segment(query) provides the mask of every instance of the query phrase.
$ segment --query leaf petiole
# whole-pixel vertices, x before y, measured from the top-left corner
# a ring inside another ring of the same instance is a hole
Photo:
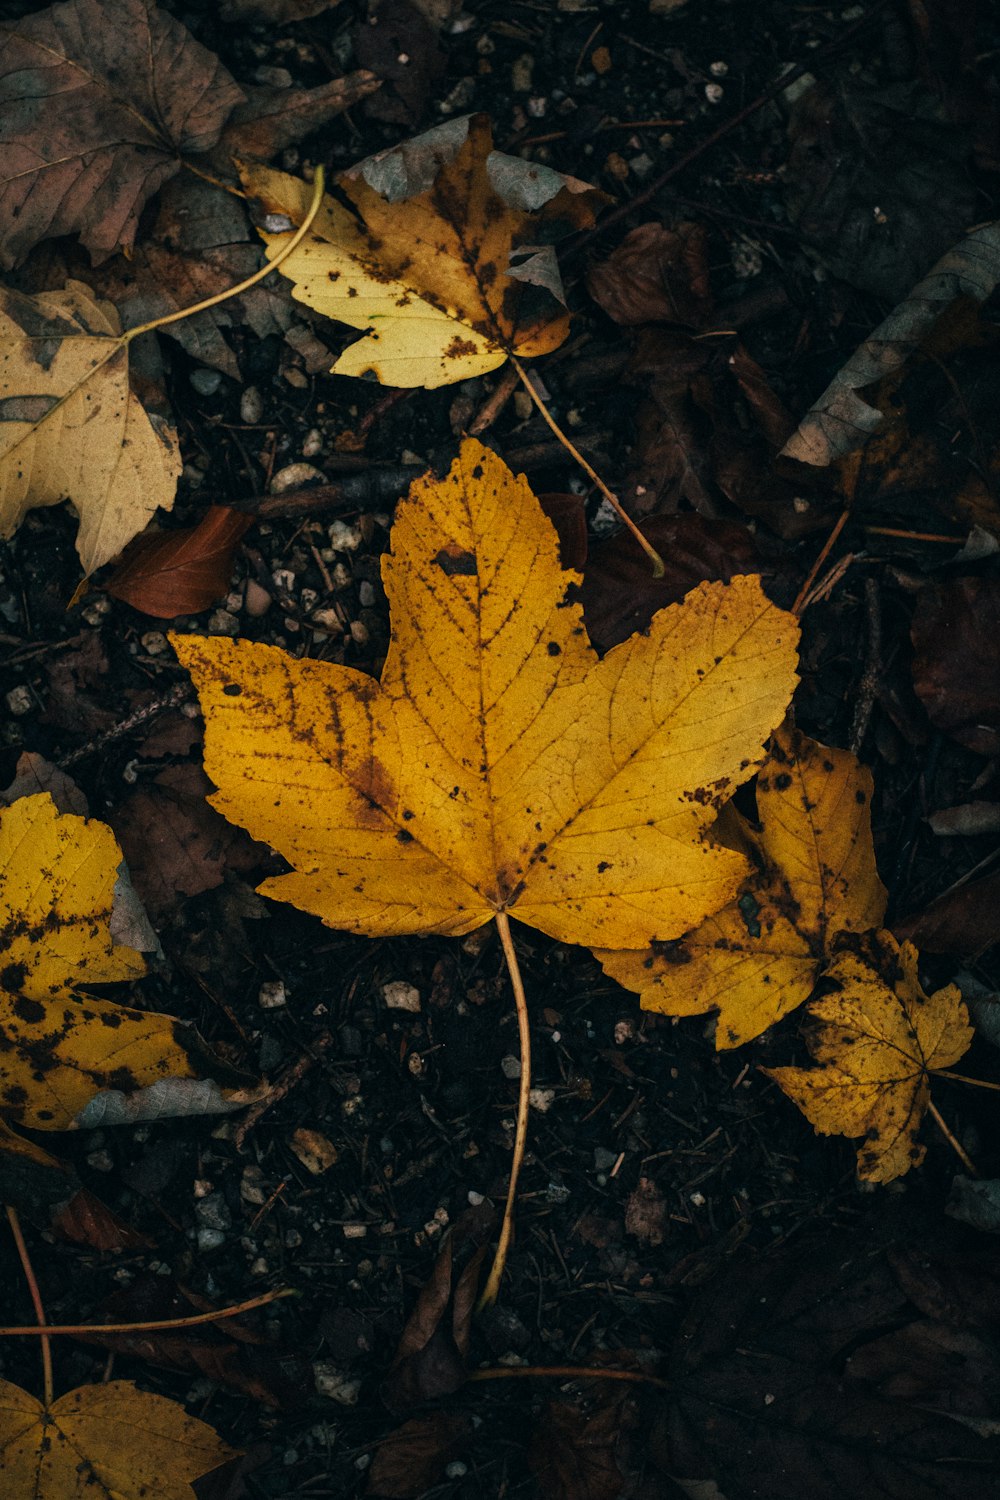
[[[50,1335],[46,1327],[46,1315],[17,1212],[11,1205],[5,1205],[6,1213],[28,1286],[38,1325],[36,1332],[40,1335],[43,1372],[43,1394],[45,1406],[50,1408],[54,1399],[54,1390]]]
[[[514,1145],[502,1226],[491,1269],[477,1306],[477,1312],[492,1305],[496,1300],[513,1235],[514,1211],[518,1179],[526,1147],[531,1081],[531,1040],[527,1002],[507,912],[498,912],[495,917],[514,994],[518,1023],[521,1069]]]

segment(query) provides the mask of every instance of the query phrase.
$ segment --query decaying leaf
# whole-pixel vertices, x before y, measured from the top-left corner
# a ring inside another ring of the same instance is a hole
[[[959,296],[983,302],[989,297],[1000,278],[1000,222],[995,221],[979,227],[942,257],[891,314],[864,340],[803,419],[782,450],[782,454],[808,464],[823,466],[861,446],[882,423],[882,413],[858,393],[898,369],[913,355],[938,319]]]
[[[597,955],[609,975],[640,993],[643,1008],[677,1016],[719,1010],[716,1047],[730,1049],[754,1038],[807,999],[844,933],[862,933],[881,925],[887,896],[877,873],[870,825],[871,775],[849,752],[828,748],[786,725],[772,736],[770,755],[756,783],[760,833],[741,820],[739,842],[748,848],[757,867],[734,901],[675,942],[638,951],[601,952]]]
[[[510,356],[535,357],[558,347],[570,328],[553,251],[554,239],[592,223],[599,192],[550,169],[493,151],[489,120],[480,115],[452,121],[360,164],[336,180],[355,213],[327,194],[308,235],[281,267],[299,301],[368,334],[341,354],[332,371],[401,386],[437,387],[494,370]],[[244,163],[241,172],[244,185],[269,215],[284,216],[295,226],[304,218],[312,192],[308,183],[266,168]],[[270,258],[280,251],[286,235],[265,233]]]
[[[0,1464],[6,1493],[13,1500],[143,1500],[195,1500],[191,1482],[237,1455],[210,1426],[188,1415],[181,1406],[160,1396],[141,1391],[129,1380],[81,1387],[66,1394],[47,1407],[29,1393],[7,1381],[0,1381]]]
[[[836,992],[810,1003],[806,1033],[808,1047],[819,1067],[811,1069],[788,1067],[764,1069],[805,1114],[818,1133],[866,1137],[858,1152],[858,1176],[869,1181],[888,1183],[922,1161],[926,1150],[915,1138],[930,1099],[929,1073],[951,1067],[971,1045],[973,1033],[958,986],[950,985],[926,996],[917,977],[917,950],[905,942],[900,948],[888,933],[879,933],[858,953],[843,952],[826,971],[827,979],[837,986]]]
[[[64,290],[29,297],[9,289],[0,289],[0,534],[9,538],[29,510],[70,500],[81,517],[76,549],[88,574],[115,556],[141,530],[158,507],[170,510],[181,466],[176,435],[158,416],[148,414],[129,386],[128,348],[121,342],[119,320],[112,304],[97,301],[82,283],[70,281]]]
[[[236,546],[253,522],[253,518],[223,506],[211,506],[197,526],[176,531],[147,534],[136,538],[104,585],[105,591],[149,615],[162,619],[203,611],[228,590]]]
[[[437,1410],[411,1419],[393,1431],[377,1447],[369,1473],[366,1493],[384,1500],[418,1500],[441,1478],[446,1464],[458,1454],[471,1436],[471,1423],[468,1415]]]
[[[151,0],[65,0],[0,31],[0,261],[13,266],[41,239],[78,233],[95,262],[133,243],[140,211],[151,195],[180,168],[180,154],[210,150],[243,94],[216,56],[198,43],[181,23]]]
[[[190,1059],[199,1053],[197,1035],[165,1015],[125,1008],[110,1001],[81,997],[84,986],[134,979],[146,971],[140,953],[114,944],[109,926],[121,853],[109,828],[97,822],[58,813],[48,794],[27,797],[0,812],[0,1111],[11,1121],[44,1130],[69,1129],[84,1107],[104,1089],[134,1091],[168,1077],[190,1079],[196,1075]]]
[[[933,724],[967,747],[985,756],[1000,754],[1000,583],[995,578],[966,576],[924,586],[918,596],[912,624],[914,688]]]
[[[784,712],[795,680],[797,622],[766,600],[755,577],[699,586],[682,603],[657,613],[649,629],[596,660],[571,591],[580,576],[559,567],[557,539],[525,481],[472,439],[445,478],[419,480],[399,506],[383,571],[395,632],[380,682],[327,662],[296,660],[273,648],[218,638],[173,637],[199,689],[207,721],[205,769],[219,788],[212,805],[288,858],[294,872],[265,882],[260,891],[320,916],[331,925],[371,934],[468,933],[503,911],[564,941],[639,948],[652,939],[678,936],[734,895],[747,866],[742,856],[705,839],[719,807],[759,764],[762,741]]]

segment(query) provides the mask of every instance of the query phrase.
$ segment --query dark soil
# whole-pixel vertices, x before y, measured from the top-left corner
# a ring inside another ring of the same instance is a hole
[[[50,1321],[96,1318],[109,1296],[159,1280],[225,1305],[280,1285],[297,1293],[247,1320],[279,1353],[256,1374],[281,1405],[120,1353],[113,1373],[180,1400],[250,1455],[241,1479],[203,1484],[206,1496],[360,1496],[375,1448],[410,1413],[387,1410],[383,1386],[403,1327],[449,1228],[482,1203],[503,1206],[516,1096],[517,1031],[501,950],[493,934],[378,942],[346,935],[252,893],[272,863],[243,852],[216,887],[153,912],[164,955],[137,990],[142,1002],[190,1020],[235,1066],[276,1079],[300,1065],[288,1090],[237,1145],[233,1122],[197,1119],[68,1135],[57,1144],[85,1184],[151,1244],[107,1254],[32,1229],[31,1251]],[[995,17],[951,31],[940,6],[927,7],[948,45],[932,55],[914,19],[923,6],[813,7],[698,0],[654,18],[647,0],[575,5],[468,0],[460,30],[438,37],[442,69],[387,122],[360,108],[301,145],[297,162],[326,160],[333,171],[446,117],[478,109],[491,115],[497,144],[599,184],[624,210],[618,222],[571,251],[564,267],[576,320],[570,343],[543,364],[545,386],[614,489],[629,469],[636,395],[617,379],[629,338],[587,298],[583,277],[638,222],[704,224],[719,327],[736,326],[776,396],[799,417],[859,343],[961,230],[928,248],[911,223],[893,288],[841,244],[835,271],[824,262],[823,224],[810,236],[788,216],[789,106],[782,96],[749,110],[787,67],[801,64],[832,89],[921,87],[952,105],[973,76],[985,99],[1000,40]],[[792,1244],[881,1235],[888,1220],[918,1241],[936,1235],[958,1162],[928,1122],[926,1164],[887,1191],[859,1187],[851,1142],[819,1138],[758,1068],[807,1058],[793,1018],[747,1049],[717,1054],[710,1024],[647,1015],[588,955],[521,928],[516,938],[534,1019],[534,1081],[545,1108],[533,1110],[514,1249],[498,1307],[475,1323],[469,1365],[626,1363],[656,1370],[698,1288]],[[853,565],[805,615],[798,724],[829,744],[850,745],[864,701],[860,756],[875,768],[875,840],[895,919],[918,911],[992,853],[991,837],[936,839],[923,820],[928,809],[997,796],[996,763],[934,730],[911,688],[909,628],[918,586],[957,550],[872,536],[852,517],[830,561],[854,553]],[[172,706],[123,733],[118,726],[186,680],[152,620],[94,590],[66,609],[79,577],[70,515],[36,511],[0,556],[8,596],[0,693],[26,683],[33,707],[6,722],[1,786],[25,747],[71,769],[94,815],[115,824],[134,789],[199,756],[184,711]],[[197,366],[166,340],[169,391],[189,468],[170,526],[194,524],[206,507],[264,494],[269,476],[321,444],[315,463],[328,478],[405,463],[447,465],[461,431],[500,377],[389,401],[384,390],[303,370],[282,341],[235,329],[231,339],[245,377],[264,397],[259,422],[241,418],[241,385],[225,377],[209,396],[190,383]],[[379,575],[394,493],[360,513],[348,505],[257,523],[239,553],[230,604],[239,634],[377,672],[390,630]],[[449,1499],[548,1494],[531,1436],[550,1400],[591,1402],[586,1382],[500,1381],[467,1386],[444,1403],[472,1424],[424,1494]],[[273,66],[312,86],[351,66],[362,0],[348,0],[323,16],[283,28],[227,26],[199,8],[172,7],[240,80]],[[843,505],[816,485],[808,524],[790,523],[792,487],[752,522],[782,603],[790,604]],[[1000,1143],[990,1096],[942,1082],[934,1101],[987,1179],[1000,1175]],[[578,1489],[579,1495],[679,1495],[643,1442],[663,1393],[632,1387],[623,1490]],[[995,217],[997,180],[983,111],[971,121],[952,109],[972,204],[965,223]],[[895,529],[936,534],[968,529],[912,489],[903,501],[874,499],[865,514]],[[509,402],[488,435],[502,455],[550,443],[540,419]],[[103,1378],[106,1352],[66,1339],[56,1347],[60,1388]],[[572,463],[549,445],[526,466],[536,492],[576,488]],[[31,1306],[12,1247],[0,1238],[8,1322],[32,1322]],[[326,1136],[338,1159],[313,1176],[288,1144],[301,1128]],[[0,1352],[5,1377],[37,1385],[37,1349],[24,1339]],[[348,633],[317,636],[307,622],[318,602],[339,609]],[[399,979],[419,991],[419,1012],[387,1009],[382,987]],[[356,550],[329,550],[332,521],[362,525]],[[336,437],[367,423],[367,443],[355,461],[337,453]],[[994,1052],[977,1041],[964,1070],[995,1077]],[[273,596],[263,615],[245,609],[248,577]],[[175,630],[226,630],[212,611],[172,625]],[[715,517],[746,520],[709,478]],[[966,410],[957,444],[975,447],[981,420]],[[929,961],[934,981],[950,980],[958,964],[948,957]],[[912,396],[930,408],[952,395],[945,383]],[[262,1008],[262,985],[282,982],[286,1003]],[[679,170],[633,212],[628,205],[675,165]],[[319,1361],[327,1394],[314,1395],[307,1369]],[[712,145],[709,134],[744,110],[746,118]],[[317,320],[331,349],[344,332]],[[993,990],[988,953],[974,971]]]

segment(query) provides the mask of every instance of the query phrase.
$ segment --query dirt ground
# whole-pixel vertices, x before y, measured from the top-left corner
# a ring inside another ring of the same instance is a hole
[[[79,579],[72,518],[62,509],[36,512],[0,554],[4,585],[2,693],[26,684],[31,706],[6,720],[0,786],[27,749],[66,769],[123,842],[163,947],[140,1001],[192,1021],[233,1066],[288,1086],[238,1139],[239,1120],[192,1119],[76,1133],[59,1144],[85,1184],[142,1238],[117,1252],[69,1241],[38,1221],[31,1250],[51,1321],[167,1313],[178,1285],[206,1306],[232,1304],[279,1285],[296,1294],[171,1357],[60,1342],[58,1378],[67,1387],[115,1373],[186,1403],[248,1457],[197,1487],[210,1500],[363,1496],[380,1449],[406,1421],[418,1423],[385,1492],[451,1500],[542,1495],[584,1500],[684,1495],[666,1471],[666,1392],[654,1385],[509,1378],[466,1384],[450,1337],[411,1381],[389,1376],[401,1334],[450,1228],[463,1266],[504,1200],[517,1088],[517,1027],[496,936],[377,941],[346,935],[253,894],[278,859],[200,815],[199,722],[159,623],[95,588],[66,608]],[[497,145],[594,183],[611,196],[612,224],[566,247],[563,263],[574,333],[540,370],[547,393],[601,473],[642,515],[694,514],[743,528],[777,602],[790,605],[844,507],[846,478],[813,477],[811,490],[777,469],[731,372],[736,338],[764,374],[771,404],[798,420],[861,341],[968,227],[997,215],[997,12],[901,1],[846,7],[692,0],[678,5],[470,0],[437,33],[407,30],[406,5],[369,27],[363,0],[348,1],[285,26],[225,24],[211,7],[169,6],[241,81],[278,68],[310,87],[361,64],[388,80],[379,93],[285,155],[288,171],[323,159],[333,171],[458,113],[487,112]],[[841,1264],[888,1243],[980,1254],[990,1237],[943,1214],[960,1163],[928,1122],[924,1166],[885,1190],[858,1184],[851,1142],[818,1137],[759,1067],[807,1059],[794,1017],[739,1051],[716,1053],[711,1023],[647,1015],[586,953],[520,928],[516,940],[533,1013],[536,1100],[509,1270],[496,1309],[474,1320],[465,1367],[613,1365],[665,1376],[685,1318],[719,1292],[838,1245]],[[374,474],[367,497],[255,520],[237,554],[229,599],[171,628],[233,633],[377,672],[390,631],[378,565],[405,467],[441,466],[503,376],[399,394],[322,373],[281,338],[236,327],[227,335],[241,374],[219,378],[165,340],[168,387],[187,466],[172,526],[195,524],[209,501],[257,506],[287,465],[310,463],[326,482]],[[927,813],[997,795],[997,760],[932,725],[912,686],[914,600],[929,579],[996,578],[996,558],[953,564],[970,523],[930,466],[905,473],[899,454],[872,461],[829,560],[851,560],[805,613],[798,725],[830,745],[853,746],[876,773],[875,844],[896,922],[990,862],[996,834],[937,838]],[[713,309],[698,333],[700,367],[667,458],[636,414],[649,389],[626,369],[634,336],[587,295],[586,275],[641,223],[700,226]],[[995,345],[984,339],[914,375],[905,395],[911,433],[944,432],[953,459],[996,472]],[[576,471],[522,397],[505,403],[485,437],[543,492],[580,491]],[[934,1101],[986,1180],[1000,1176],[1000,1140],[991,1095],[942,1081]],[[0,1241],[8,1321],[33,1319],[13,1250]],[[38,1351],[25,1339],[0,1351],[4,1377],[34,1383]],[[782,1483],[742,1474],[706,1494],[783,1496]],[[997,1079],[996,1049],[980,1038],[962,1065],[968,1074]],[[992,993],[999,987],[988,941],[965,966]],[[857,1496],[950,1494],[871,1478]],[[934,983],[953,979],[960,960],[946,951],[926,958]],[[319,606],[339,611],[339,633],[315,633],[308,617]],[[316,318],[307,324],[334,352],[348,342],[343,330]],[[408,1010],[386,1004],[394,981],[417,991]],[[986,671],[970,653],[956,671]],[[800,103],[815,79],[823,102]],[[952,547],[912,537],[957,535]],[[209,889],[189,867],[216,871]]]

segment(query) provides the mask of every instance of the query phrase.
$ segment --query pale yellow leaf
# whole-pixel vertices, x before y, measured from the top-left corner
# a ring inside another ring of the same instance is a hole
[[[129,386],[128,349],[121,343],[118,315],[110,303],[98,302],[82,283],[70,281],[64,289],[31,297],[0,287],[0,536],[10,537],[30,509],[71,501],[80,518],[77,549],[87,574],[109,561],[144,527],[157,508],[171,509],[181,465],[176,435],[160,418],[151,418]]]
[[[18,1386],[0,1380],[0,1470],[4,1500],[155,1500],[196,1500],[192,1482],[237,1455],[210,1426],[189,1415],[179,1405],[163,1397],[141,1391],[129,1380],[80,1387],[56,1399],[49,1408]]]
[[[773,734],[769,756],[756,784],[760,834],[745,826],[741,836],[757,867],[734,901],[675,942],[637,951],[597,952],[606,973],[640,994],[643,1008],[677,1017],[717,1010],[716,1047],[733,1048],[753,1039],[806,1000],[834,952],[838,933],[863,933],[882,924],[887,898],[877,872],[871,829],[872,774],[849,752],[826,747],[787,724]]]
[[[219,788],[212,805],[284,854],[294,872],[266,882],[261,891],[319,915],[330,924],[367,933],[467,933],[502,911],[565,941],[631,946],[678,935],[731,898],[747,868],[744,857],[705,838],[719,807],[758,765],[764,738],[783,715],[795,681],[797,624],[767,600],[756,577],[701,586],[599,662],[572,594],[580,575],[560,568],[555,533],[527,485],[481,445],[468,439],[446,478],[420,480],[397,509],[391,552],[382,562],[394,633],[380,683],[356,671],[242,641],[175,636],[175,648],[197,683],[207,720],[205,769]]]
[[[917,977],[917,949],[905,942],[900,948],[887,932],[879,932],[855,952],[845,952],[825,970],[836,991],[809,1004],[806,1035],[810,1053],[821,1066],[811,1069],[788,1067],[763,1069],[799,1107],[819,1134],[866,1137],[858,1152],[858,1176],[874,1182],[889,1182],[922,1162],[926,1148],[917,1142],[917,1132],[930,1099],[929,1074],[953,1066],[972,1043],[973,1033],[958,987],[951,985],[926,996]]]

